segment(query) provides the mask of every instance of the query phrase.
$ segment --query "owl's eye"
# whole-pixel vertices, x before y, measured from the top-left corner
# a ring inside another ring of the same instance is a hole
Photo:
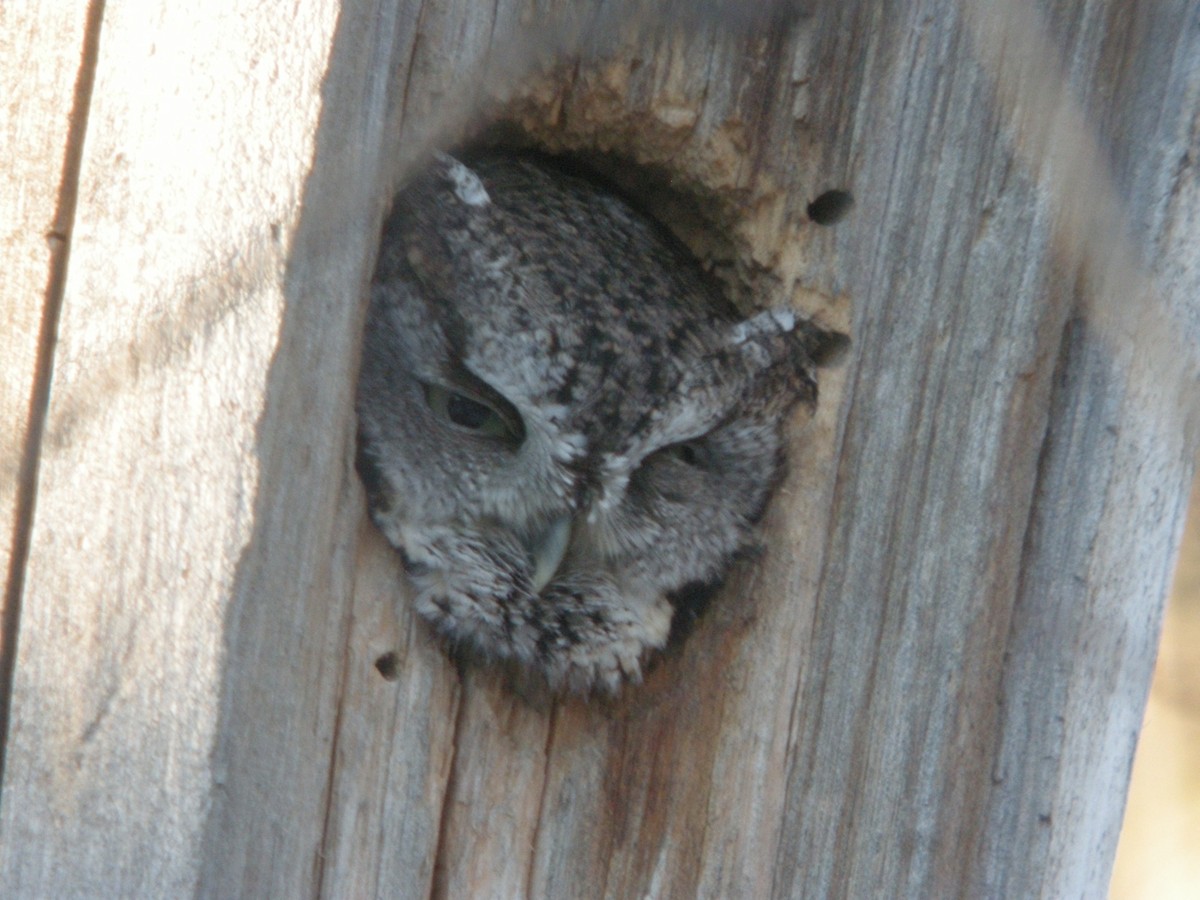
[[[489,404],[469,395],[435,384],[425,384],[424,388],[427,403],[430,409],[443,420],[459,428],[482,436],[514,440],[519,438],[518,429],[503,415]]]
[[[690,467],[703,468],[708,460],[708,455],[704,448],[696,441],[689,441],[670,445],[661,449],[659,453],[668,458],[674,459]]]
[[[485,405],[471,400],[460,394],[450,393],[446,401],[445,408],[448,418],[455,424],[471,430],[481,430],[499,416]]]

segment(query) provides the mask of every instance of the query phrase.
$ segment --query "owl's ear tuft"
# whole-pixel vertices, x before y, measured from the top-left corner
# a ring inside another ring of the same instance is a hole
[[[822,368],[839,367],[846,359],[851,343],[848,335],[836,331],[826,330],[816,326],[812,326],[807,337],[807,351],[814,365]]]
[[[455,197],[466,206],[481,207],[491,204],[491,198],[479,177],[475,172],[453,157],[442,152],[435,153],[436,164],[442,171],[443,176],[451,183]]]

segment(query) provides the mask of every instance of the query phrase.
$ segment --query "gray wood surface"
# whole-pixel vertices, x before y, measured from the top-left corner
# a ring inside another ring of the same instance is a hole
[[[1200,191],[1195,174],[1200,90],[1200,5],[1069,0],[1043,10],[1022,2],[818,3],[792,22],[690,21],[681,31],[607,12],[563,22],[522,4],[383,0],[259,7],[220,3],[104,5],[102,22],[37,4],[5,6],[0,19],[7,155],[20,161],[0,177],[4,272],[2,503],[10,577],[4,626],[16,639],[0,810],[0,895],[13,896],[647,897],[1100,896],[1105,890],[1196,449]],[[449,146],[497,120],[548,150],[582,153],[647,198],[744,301],[793,305],[852,332],[850,361],[825,379],[816,417],[794,423],[791,473],[766,522],[764,554],[742,565],[688,641],[619,699],[531,706],[481,671],[458,672],[408,610],[394,553],[367,522],[354,468],[352,396],[363,301],[381,215],[397,179],[435,143]],[[28,438],[41,323],[56,258],[32,237],[50,229],[78,115],[72,93],[94,45],[94,70],[69,237],[45,430]],[[852,190],[857,205],[841,224],[819,227],[805,206],[828,188]],[[36,509],[22,513],[11,486],[30,447],[36,458]]]
[[[14,609],[0,618],[1,656],[10,649],[15,636],[9,626],[19,599],[38,454],[26,452],[26,440],[41,427],[30,407],[44,404],[47,387],[45,375],[52,357],[53,313],[61,294],[72,198],[71,170],[78,167],[80,129],[71,130],[80,53],[84,45],[85,7],[46,3],[30,3],[0,11],[0,81],[9,99],[0,109],[0,144],[6,160],[4,177],[0,178],[0,295],[4,316],[0,337],[0,570],[10,583],[0,598],[0,610]],[[0,693],[7,693],[8,666],[0,677]],[[39,40],[29,39],[36,29]]]

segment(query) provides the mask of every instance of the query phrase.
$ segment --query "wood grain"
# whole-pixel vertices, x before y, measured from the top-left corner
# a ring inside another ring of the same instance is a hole
[[[1099,896],[1105,889],[1197,442],[1194,395],[1200,287],[1194,100],[1200,93],[1200,11],[1183,0],[1147,5],[1079,0],[996,18],[975,1],[822,4],[765,31],[720,20],[679,29],[564,26],[517,3],[362,1],[304,6],[293,18],[222,2],[143,15],[111,4],[103,20],[23,597],[0,818],[0,884],[6,897],[103,895],[501,897]],[[433,142],[450,146],[500,119],[509,137],[583,156],[651,204],[745,302],[794,305],[852,333],[851,360],[824,380],[816,417],[794,422],[790,474],[767,518],[762,556],[744,563],[690,638],[619,699],[528,703],[486,672],[456,668],[410,613],[394,553],[366,521],[353,464],[352,394],[364,292],[383,210],[393,185]],[[832,188],[853,192],[854,210],[833,228],[808,220],[807,203]]]
[[[337,8],[323,3],[283,22],[269,7],[246,12],[234,4],[146,9],[110,4],[105,9],[88,123],[24,591],[0,823],[0,879],[6,896],[168,896],[201,889],[228,896],[222,877],[244,890],[269,883],[285,895],[314,883],[345,621],[352,522],[350,401],[363,262],[377,215],[374,187],[362,181],[300,225]],[[328,170],[349,182],[354,160],[336,157]],[[49,43],[32,54],[38,62],[61,52]],[[32,21],[24,41],[50,40]]]
[[[29,3],[0,9],[0,84],[4,85],[7,101],[0,110],[0,144],[6,163],[6,177],[0,179],[0,304],[4,325],[0,330],[0,568],[6,588],[0,598],[0,747],[7,732],[7,715],[31,517],[55,334],[65,274],[83,130],[77,124],[86,113],[93,65],[88,53],[87,7]],[[39,41],[28,40],[37,29]]]

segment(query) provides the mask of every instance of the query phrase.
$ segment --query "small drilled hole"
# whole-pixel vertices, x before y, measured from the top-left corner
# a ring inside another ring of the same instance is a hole
[[[398,658],[396,653],[390,651],[379,656],[375,662],[375,667],[383,678],[388,681],[395,681],[398,677]]]
[[[832,225],[844,217],[854,205],[854,199],[851,192],[835,189],[822,193],[807,206],[807,214],[812,221],[820,225]]]

